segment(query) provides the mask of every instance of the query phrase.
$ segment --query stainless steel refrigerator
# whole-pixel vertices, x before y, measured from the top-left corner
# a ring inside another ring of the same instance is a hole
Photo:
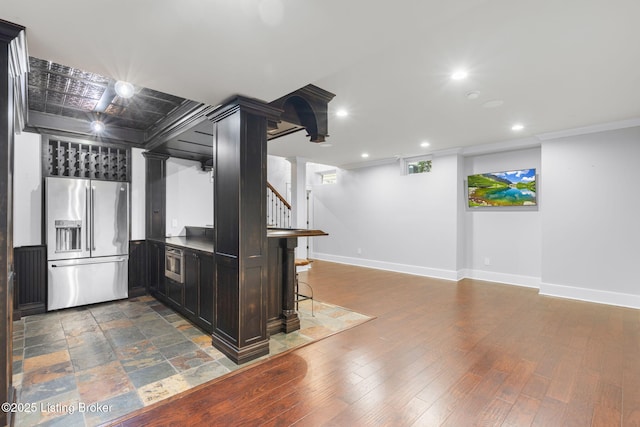
[[[46,200],[46,221],[48,268],[48,310],[53,310],[125,298],[128,296],[129,193],[129,184],[124,182],[104,181],[86,179],[58,178],[48,177],[45,184]]]

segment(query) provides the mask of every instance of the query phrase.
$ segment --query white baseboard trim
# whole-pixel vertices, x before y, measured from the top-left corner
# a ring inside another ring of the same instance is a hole
[[[629,294],[614,292],[543,283],[539,277],[519,275],[468,269],[462,269],[457,271],[432,268],[343,256],[321,253],[312,253],[309,258],[319,260],[408,274],[447,280],[456,282],[465,278],[539,289],[539,294],[542,295],[583,301],[631,308],[640,309],[640,295]]]
[[[614,292],[582,288],[546,283],[540,283],[540,294],[549,296],[572,299],[603,304],[632,308],[636,309],[640,309],[640,295],[629,294]]]
[[[541,281],[539,277],[519,275],[504,273],[470,269],[461,270],[461,278],[467,278],[492,282],[539,289]]]
[[[436,269],[432,268],[418,266],[366,259],[350,257],[321,253],[313,253],[310,258],[320,260],[338,263],[358,266],[376,269],[403,273],[453,281],[458,281],[458,272],[453,270]]]

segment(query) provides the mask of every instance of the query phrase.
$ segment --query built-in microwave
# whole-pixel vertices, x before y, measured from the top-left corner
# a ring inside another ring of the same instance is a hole
[[[165,276],[181,284],[184,283],[184,276],[183,253],[181,249],[167,246],[165,249]]]

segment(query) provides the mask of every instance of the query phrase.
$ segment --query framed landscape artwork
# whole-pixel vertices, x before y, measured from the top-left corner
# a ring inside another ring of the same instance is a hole
[[[506,207],[529,206],[537,206],[536,187],[536,169],[523,169],[517,170],[471,175],[467,177],[468,193],[468,206],[471,208],[484,207]]]

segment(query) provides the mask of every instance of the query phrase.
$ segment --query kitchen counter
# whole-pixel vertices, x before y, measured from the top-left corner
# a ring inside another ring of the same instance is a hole
[[[214,245],[213,238],[198,236],[172,236],[172,237],[149,239],[164,243],[167,245],[176,246],[188,249],[196,250],[210,253],[214,253]],[[269,228],[267,231],[267,238],[293,238],[300,237],[325,236],[329,234],[321,230],[297,229],[273,228]]]
[[[172,236],[174,237],[158,238],[149,239],[156,241],[161,242],[167,245],[175,246],[184,248],[189,249],[201,251],[209,253],[213,253],[213,249],[214,245],[212,239],[200,237]]]

